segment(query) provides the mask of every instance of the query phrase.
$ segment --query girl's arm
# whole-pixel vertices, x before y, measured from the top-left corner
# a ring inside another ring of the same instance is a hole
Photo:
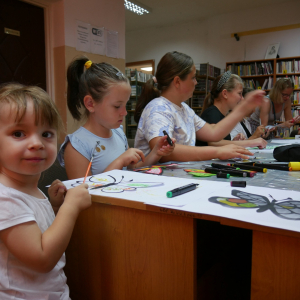
[[[51,271],[55,266],[64,252],[69,242],[74,226],[74,225],[79,213],[91,205],[91,197],[88,192],[86,183],[71,189],[67,192],[64,203],[61,206],[51,226],[43,233],[41,231],[36,222],[29,222],[14,226],[1,231],[0,232],[0,237],[3,242],[11,253],[20,261],[30,269],[42,273],[46,273]]]
[[[89,163],[89,161],[81,154],[76,150],[73,147],[69,141],[65,148],[64,153],[64,157],[65,167],[68,178],[69,179],[74,179],[84,177],[88,167]],[[88,176],[92,176],[91,169],[88,174]]]
[[[211,146],[221,146],[233,144],[244,147],[258,147],[261,149],[266,147],[267,143],[268,142],[261,138],[258,138],[254,139],[249,139],[236,141],[234,140],[222,140],[218,142],[209,142],[208,145]]]
[[[254,107],[261,105],[265,91],[256,90],[247,94],[245,100],[241,104],[236,106],[234,110],[227,116],[222,120],[213,126],[207,123],[199,130],[195,133],[198,140],[209,142],[215,142],[219,141],[229,134],[236,125],[239,122],[254,109]]]
[[[161,162],[174,161],[201,161],[213,159],[213,158],[226,159],[238,157],[243,158],[248,158],[247,154],[248,155],[253,155],[251,152],[242,147],[233,144],[220,147],[209,147],[211,146],[204,147],[190,146],[177,144],[173,151],[169,156],[162,157]],[[157,140],[161,137],[154,137],[149,143],[151,150],[156,146]]]
[[[269,99],[267,98],[265,98],[260,108],[260,117],[261,125],[266,126],[268,125],[268,121],[270,109],[271,104]]]

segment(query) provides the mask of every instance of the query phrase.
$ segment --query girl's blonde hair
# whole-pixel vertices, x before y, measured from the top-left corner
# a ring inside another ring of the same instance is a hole
[[[28,101],[32,101],[34,107],[35,115],[35,124],[47,124],[55,129],[60,134],[63,130],[63,123],[60,115],[53,101],[51,100],[49,95],[42,89],[36,86],[27,86],[17,83],[7,83],[0,86],[0,106],[4,104],[8,104],[16,108],[16,120],[17,122],[21,121],[24,116],[26,112],[27,106]],[[0,117],[1,119],[1,112]]]
[[[290,79],[291,78],[282,78],[277,81],[276,82],[271,90],[270,89],[269,96],[270,98],[273,102],[278,104],[283,103],[282,94],[282,93],[285,89],[292,88],[293,90],[294,86],[294,85]]]
[[[241,78],[237,75],[235,74],[231,74],[230,77],[222,86],[218,88],[218,84],[223,75],[219,75],[214,81],[210,92],[206,97],[203,104],[202,113],[209,107],[213,105],[214,105],[214,101],[225,88],[229,92],[233,90],[238,86],[236,85],[242,85],[243,88],[243,82]]]

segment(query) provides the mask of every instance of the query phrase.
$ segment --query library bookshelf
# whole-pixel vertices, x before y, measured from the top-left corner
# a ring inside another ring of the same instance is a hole
[[[204,99],[211,89],[213,82],[216,78],[216,77],[220,75],[221,71],[221,69],[213,66],[208,63],[201,63],[195,65],[196,67],[196,75],[197,85],[195,86],[195,90],[191,99],[190,98],[188,103],[191,108],[199,115],[201,113],[203,105]]]
[[[126,106],[127,112],[125,129],[125,133],[128,139],[134,139],[136,134],[137,126],[137,124],[134,119],[134,114],[137,102],[142,90],[143,86],[147,80],[149,80],[154,75],[150,74],[144,73],[135,69],[126,68],[125,71],[126,75],[128,78],[130,82],[131,88],[131,93],[129,101],[128,101]]]

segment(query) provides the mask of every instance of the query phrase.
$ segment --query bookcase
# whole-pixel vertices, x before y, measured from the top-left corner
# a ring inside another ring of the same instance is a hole
[[[233,73],[239,75],[242,79],[244,83],[245,87],[250,87],[256,89],[263,89],[268,93],[273,86],[276,81],[281,78],[286,77],[290,78],[294,84],[294,91],[291,96],[292,108],[292,113],[293,117],[300,115],[300,91],[299,87],[300,83],[300,56],[295,57],[291,57],[270,59],[260,60],[246,61],[228,62],[226,64],[226,70],[229,70]],[[297,129],[298,125],[296,125],[289,130]],[[284,122],[284,116],[282,116],[280,121]],[[286,135],[287,131],[283,134]]]
[[[208,63],[201,63],[195,65],[196,69],[196,75],[197,85],[195,86],[195,90],[191,99],[189,99],[189,106],[198,114],[200,114],[203,106],[204,99],[211,89],[213,82],[216,78],[218,76],[221,74],[221,69],[213,66]]]
[[[125,130],[125,133],[127,137],[127,139],[134,139],[136,134],[137,127],[137,123],[134,120],[134,114],[137,102],[142,90],[142,88],[146,81],[150,79],[153,75],[144,73],[135,69],[127,68],[125,68],[125,73],[128,78],[130,82],[131,88],[131,95],[126,107],[127,111]]]

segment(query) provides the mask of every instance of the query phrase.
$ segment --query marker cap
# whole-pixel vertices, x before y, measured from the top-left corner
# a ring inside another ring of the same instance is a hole
[[[226,179],[230,178],[230,174],[228,174],[220,172],[221,173],[217,173],[217,178],[228,178]]]
[[[246,181],[231,181],[231,186],[234,187],[246,187]]]
[[[166,195],[167,195],[168,198],[172,198],[172,196],[173,196],[171,191],[168,191]]]

